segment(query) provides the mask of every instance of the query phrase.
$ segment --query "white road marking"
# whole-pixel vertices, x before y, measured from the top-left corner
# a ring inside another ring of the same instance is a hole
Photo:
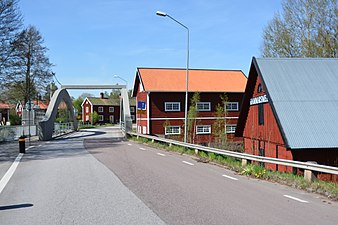
[[[163,156],[167,156],[166,155],[161,153],[157,153],[157,155]]]
[[[234,180],[238,180],[239,179],[226,175],[222,175],[223,177]]]
[[[14,173],[21,159],[24,154],[22,153],[20,153],[12,164],[11,166],[3,177],[0,181],[0,195],[3,190]]]
[[[143,148],[138,148],[141,150],[145,151],[147,149]]]
[[[292,199],[296,201],[298,201],[303,203],[307,203],[309,202],[304,200],[291,196],[287,195],[283,195],[284,197]]]
[[[133,145],[129,143],[128,146],[132,146]]]
[[[36,147],[34,146],[28,146],[30,147],[26,148],[26,150]]]
[[[37,146],[39,147],[43,146],[41,145],[41,144]]]
[[[191,166],[194,166],[194,164],[186,161],[181,161],[184,163]]]

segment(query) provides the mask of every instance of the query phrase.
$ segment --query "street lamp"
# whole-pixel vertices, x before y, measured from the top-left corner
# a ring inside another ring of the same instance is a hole
[[[128,84],[127,80],[126,80],[123,78],[117,75],[114,75],[114,78],[118,78],[122,80],[126,83],[126,89],[127,87],[127,82]]]
[[[183,27],[187,30],[187,49],[186,68],[186,81],[185,100],[185,115],[184,132],[184,142],[187,142],[187,120],[188,102],[188,86],[189,68],[189,28],[166,13],[164,12],[158,11],[157,10],[156,15],[166,17],[168,17]]]

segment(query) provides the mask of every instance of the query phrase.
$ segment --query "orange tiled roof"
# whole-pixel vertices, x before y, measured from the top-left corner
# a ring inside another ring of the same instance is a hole
[[[10,104],[2,102],[0,102],[0,109],[10,109],[10,107],[11,109]]]
[[[198,91],[199,92],[244,92],[245,90],[247,79],[243,72],[238,70],[205,70],[189,69],[189,77],[188,90],[192,92]],[[145,91],[174,92],[184,92],[186,88],[186,69],[167,69],[145,68],[138,68],[139,75],[144,87]]]

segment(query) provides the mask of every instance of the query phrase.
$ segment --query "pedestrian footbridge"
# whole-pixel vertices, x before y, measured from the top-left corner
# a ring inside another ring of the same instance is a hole
[[[76,131],[78,128],[78,124],[74,112],[74,108],[69,94],[67,89],[119,89],[121,92],[120,100],[121,112],[121,119],[120,117],[121,125],[121,130],[125,136],[127,132],[132,130],[132,122],[130,114],[130,109],[128,92],[125,85],[63,85],[61,88],[54,92],[53,96],[49,105],[46,112],[45,117],[38,125],[39,128],[38,131],[39,140],[45,141],[53,139],[54,126],[59,106],[61,102],[65,103],[70,116],[71,120],[72,127],[69,129]]]

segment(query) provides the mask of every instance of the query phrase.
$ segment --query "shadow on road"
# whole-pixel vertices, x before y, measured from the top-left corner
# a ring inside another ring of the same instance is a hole
[[[7,210],[17,209],[24,208],[33,207],[33,204],[27,203],[23,204],[9,205],[4,206],[0,206],[0,211]]]

